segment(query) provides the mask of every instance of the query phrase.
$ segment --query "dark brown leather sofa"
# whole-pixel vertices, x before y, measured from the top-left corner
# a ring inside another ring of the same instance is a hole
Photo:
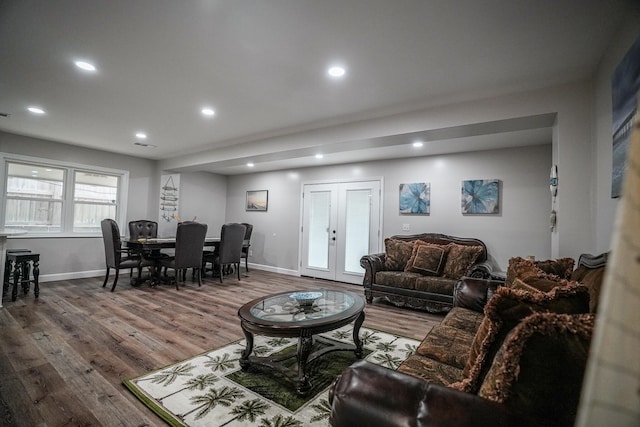
[[[446,312],[452,307],[455,283],[463,276],[481,278],[490,278],[493,270],[488,260],[487,248],[481,240],[473,238],[464,238],[434,233],[424,233],[412,235],[396,235],[385,239],[385,253],[364,255],[359,262],[365,270],[363,281],[365,297],[368,303],[372,303],[374,297],[383,297],[394,305],[426,310],[432,312]],[[411,268],[410,261],[417,248],[415,242],[427,243],[430,249],[440,247],[446,248],[440,264],[430,269]],[[465,257],[459,254],[462,247],[476,250],[475,256]],[[457,261],[461,257],[466,259],[461,264]]]
[[[439,324],[430,331],[412,356],[405,360],[396,371],[365,361],[358,361],[346,370],[331,386],[329,398],[332,408],[329,422],[334,427],[361,426],[383,427],[466,426],[573,426],[577,410],[607,255],[582,255],[575,271],[572,258],[534,264],[519,258],[511,259],[506,284],[489,280],[464,278],[456,285],[455,306]]]

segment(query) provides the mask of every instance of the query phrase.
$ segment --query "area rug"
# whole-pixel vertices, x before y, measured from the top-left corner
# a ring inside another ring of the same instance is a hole
[[[299,397],[295,391],[295,384],[277,372],[253,367],[247,372],[241,370],[238,362],[246,341],[241,340],[130,380],[123,380],[124,384],[146,405],[172,426],[249,426],[272,427],[327,426],[330,409],[328,401],[328,387],[335,377],[357,359],[353,352],[343,351],[332,352],[321,357],[308,367],[313,390],[304,398]],[[365,351],[365,360],[394,369],[416,350],[419,341],[361,327],[360,335]],[[297,339],[263,337],[257,335],[254,339],[254,355],[264,356],[280,353],[296,351]],[[352,326],[345,327],[320,335],[327,339],[352,344]]]

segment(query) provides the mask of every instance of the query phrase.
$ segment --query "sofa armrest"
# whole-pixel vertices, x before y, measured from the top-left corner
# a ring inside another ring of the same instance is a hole
[[[374,281],[376,272],[384,270],[385,260],[385,253],[379,253],[377,254],[372,254],[366,255],[361,257],[360,264],[365,270],[363,281],[364,288],[370,288]]]
[[[358,361],[346,370],[332,385],[329,397],[332,409],[329,421],[331,426],[338,427],[368,426],[373,427],[434,427],[455,426],[459,427],[496,426],[525,426],[524,420],[518,418],[504,405],[481,398],[476,395],[429,383],[420,379],[364,361]]]
[[[493,295],[499,286],[503,286],[504,282],[497,280],[492,280],[467,277],[462,277],[456,284],[454,289],[453,302],[454,307],[460,307],[470,309],[482,313],[487,302]]]
[[[466,271],[465,276],[470,277],[488,279],[492,277],[493,268],[492,264],[487,261],[476,263],[470,266],[468,270]]]

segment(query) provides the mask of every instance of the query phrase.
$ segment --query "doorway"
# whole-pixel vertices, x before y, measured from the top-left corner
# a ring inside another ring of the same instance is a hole
[[[315,184],[304,184],[303,189],[303,199],[301,241],[301,275],[349,283],[362,284],[364,270],[360,265],[360,259],[363,255],[379,252],[381,219],[380,209],[381,185],[380,180]]]

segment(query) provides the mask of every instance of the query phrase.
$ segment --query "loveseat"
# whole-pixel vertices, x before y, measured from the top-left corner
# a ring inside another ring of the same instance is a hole
[[[385,239],[385,253],[364,255],[359,262],[365,270],[363,282],[365,298],[368,303],[372,303],[374,297],[382,297],[395,305],[427,310],[431,312],[446,312],[452,307],[455,283],[463,276],[483,278],[490,278],[493,269],[487,261],[487,249],[483,241],[473,238],[465,238],[433,233],[425,233],[413,235],[397,235]]]
[[[355,362],[332,385],[329,398],[332,408],[330,423],[333,427],[360,426],[458,426],[572,426],[575,420],[607,255],[598,256],[584,255],[580,257],[578,268],[573,270],[574,260],[569,258],[535,263],[518,258],[510,259],[505,283],[482,279],[464,278],[457,283],[453,308],[438,325],[428,333],[413,355],[403,362],[396,371],[365,361]]]

